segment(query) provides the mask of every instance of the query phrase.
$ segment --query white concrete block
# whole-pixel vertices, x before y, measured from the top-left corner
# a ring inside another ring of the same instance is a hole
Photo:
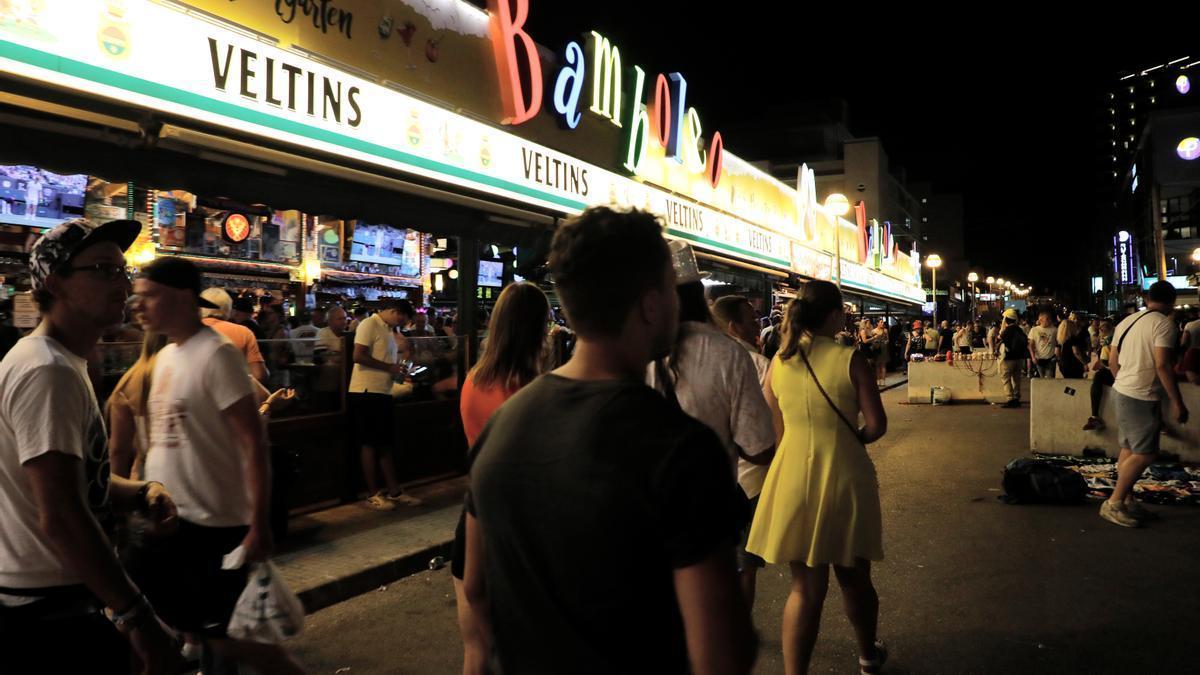
[[[965,360],[956,359],[954,363],[929,361],[909,363],[908,399],[910,403],[930,403],[930,387],[939,386],[949,388],[952,402],[990,402],[1003,403],[1006,399],[999,375],[999,363],[997,359]]]

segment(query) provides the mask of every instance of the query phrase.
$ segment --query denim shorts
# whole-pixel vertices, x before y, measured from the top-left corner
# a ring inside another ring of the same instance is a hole
[[[1147,401],[1126,396],[1113,390],[1118,428],[1118,438],[1121,448],[1130,450],[1133,454],[1158,454],[1160,445],[1160,432],[1162,425],[1162,416],[1161,401]]]

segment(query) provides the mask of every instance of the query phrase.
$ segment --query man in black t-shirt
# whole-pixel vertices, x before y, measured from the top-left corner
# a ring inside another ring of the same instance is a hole
[[[1001,378],[1007,400],[1002,406],[1008,408],[1020,408],[1022,368],[1025,361],[1028,357],[1028,339],[1018,324],[1019,316],[1016,310],[1011,308],[1004,311],[1002,326],[998,336],[998,342],[1003,348],[1003,354],[999,366]]]
[[[549,260],[557,291],[579,341],[570,362],[520,390],[492,417],[475,446],[468,507],[465,590],[473,612],[483,622],[498,673],[747,673],[754,660],[755,640],[745,599],[739,590],[733,556],[742,507],[724,449],[713,432],[643,383],[648,362],[667,354],[673,342],[678,312],[672,267],[659,222],[650,214],[594,208],[561,227],[555,235]],[[626,262],[620,275],[611,275],[611,261],[619,257]]]

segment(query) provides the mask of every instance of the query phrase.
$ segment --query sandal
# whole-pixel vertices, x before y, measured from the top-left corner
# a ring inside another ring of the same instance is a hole
[[[888,654],[886,646],[883,641],[875,641],[876,657],[872,659],[859,658],[860,672],[863,675],[873,675],[882,672],[882,667],[887,660]]]

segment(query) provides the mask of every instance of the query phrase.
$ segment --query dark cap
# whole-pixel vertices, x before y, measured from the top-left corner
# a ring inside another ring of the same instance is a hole
[[[195,264],[183,258],[172,256],[166,256],[158,258],[142,268],[140,277],[172,288],[192,291],[200,308],[219,309],[217,305],[201,297],[202,285],[201,273]]]

